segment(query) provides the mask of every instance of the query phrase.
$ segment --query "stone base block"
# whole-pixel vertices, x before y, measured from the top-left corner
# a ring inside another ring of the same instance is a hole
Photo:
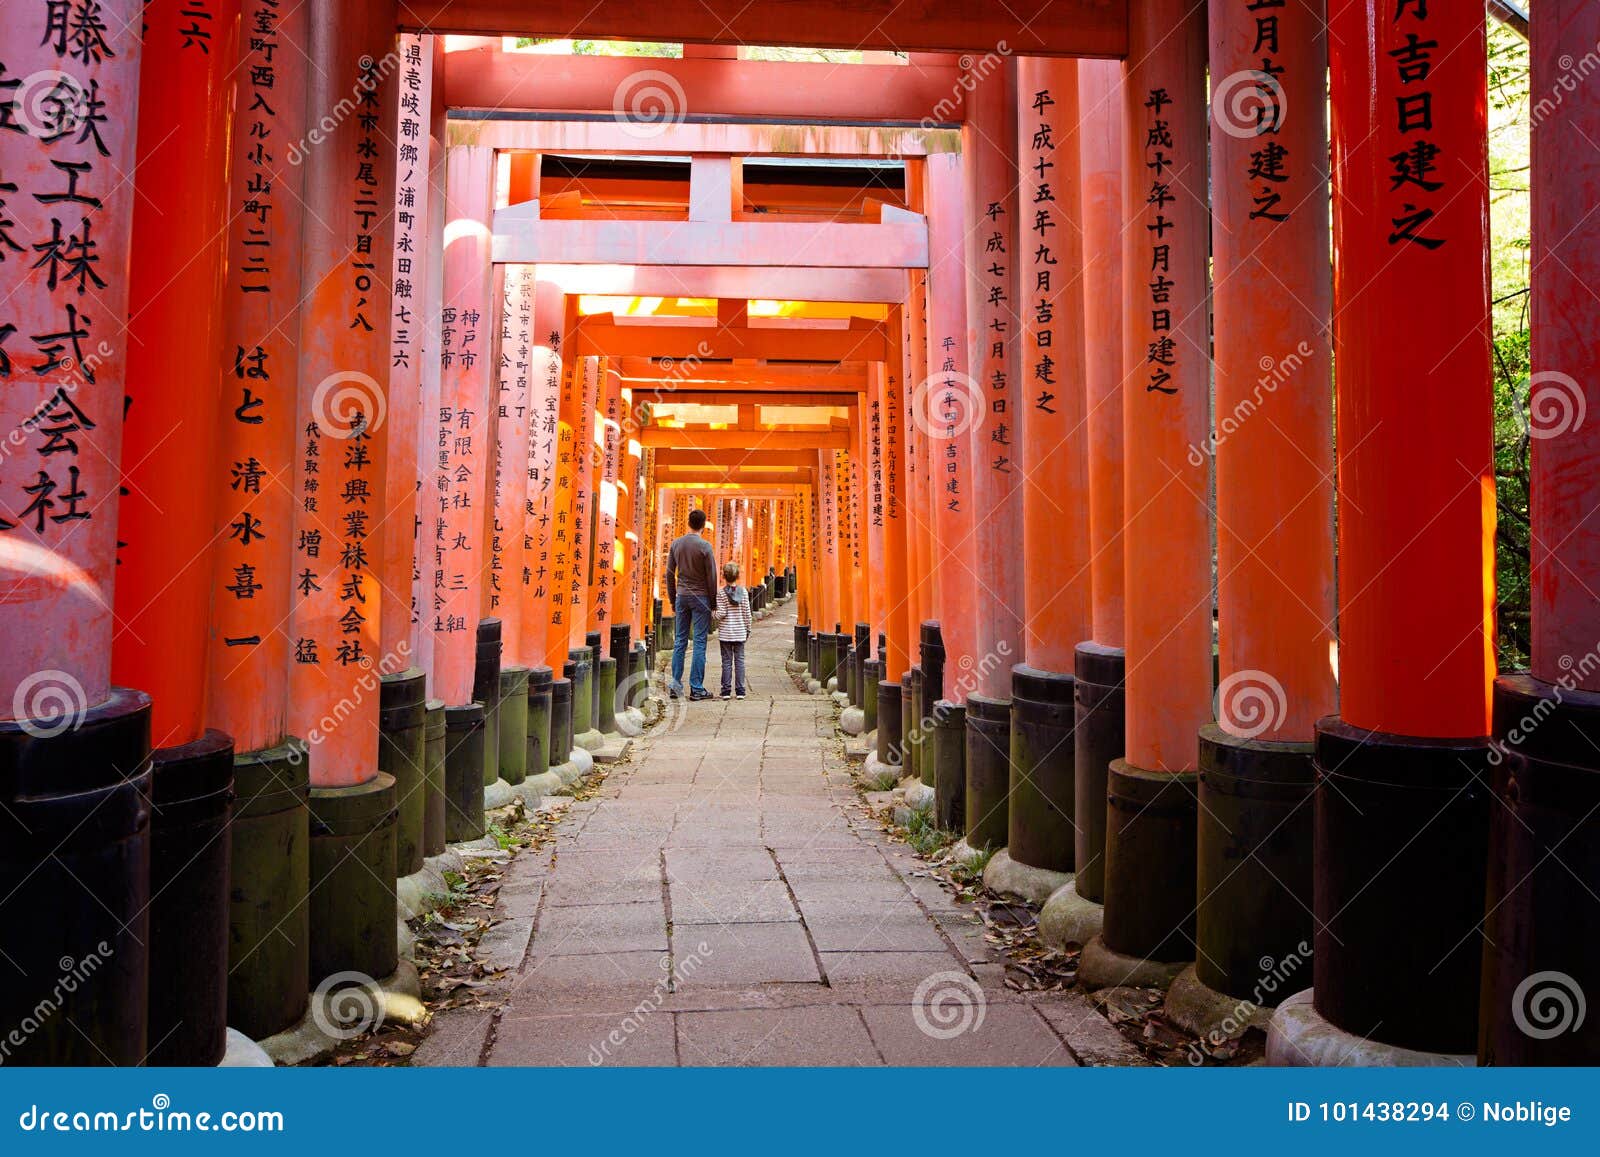
[[[605,741],[602,745],[590,750],[595,764],[613,764],[619,762],[627,756],[631,746],[631,740],[620,734],[614,733],[604,737]]]
[[[1002,848],[994,853],[987,864],[984,874],[984,886],[991,891],[1018,896],[1031,903],[1043,904],[1057,891],[1072,881],[1072,874],[1032,867],[1014,860],[1007,849]]]
[[[954,862],[964,865],[972,865],[983,860],[984,856],[989,854],[987,849],[973,848],[964,837],[952,845],[950,851],[950,857]],[[1004,854],[1002,850],[993,853],[994,857]]]
[[[597,729],[591,728],[576,735],[573,741],[574,747],[590,752],[594,752],[605,745],[606,737]]]
[[[933,788],[916,779],[904,781],[904,798],[906,806],[911,810],[924,812],[931,811],[934,805],[935,792]]]
[[[539,807],[544,797],[558,791],[563,785],[559,775],[552,770],[527,778],[522,786],[522,797],[526,806],[531,810]]]
[[[1214,1044],[1220,1044],[1239,1037],[1248,1029],[1254,1027],[1266,1031],[1274,1011],[1248,1000],[1232,997],[1209,986],[1199,979],[1195,967],[1189,966],[1175,978],[1167,993],[1164,1009],[1167,1018],[1185,1030]]]
[[[809,664],[806,662],[789,659],[785,661],[785,667],[788,672],[792,674],[798,674],[807,671]]]
[[[487,785],[484,789],[484,808],[486,812],[495,810],[509,806],[518,799],[520,794],[517,788],[503,779],[496,779],[494,783]]]
[[[296,1026],[257,1043],[275,1065],[299,1065],[327,1055],[340,1043],[391,1022],[424,1025],[429,1015],[420,997],[420,980],[415,965],[403,959],[393,974],[378,981],[345,975],[343,981],[358,981],[333,985],[325,982],[312,993],[307,1014]]]
[[[1097,936],[1084,945],[1080,958],[1077,980],[1087,990],[1111,987],[1133,987],[1166,989],[1185,968],[1192,966],[1187,962],[1162,962],[1124,955],[1107,947],[1102,937]]]
[[[840,716],[839,727],[848,736],[858,736],[863,733],[865,721],[863,708],[851,706],[845,706]]]
[[[1384,1044],[1360,1037],[1336,1027],[1317,1013],[1312,1003],[1313,993],[1308,989],[1287,998],[1272,1014],[1267,1041],[1266,1062],[1271,1065],[1294,1067],[1467,1067],[1476,1065],[1475,1055],[1432,1053]]]
[[[859,781],[867,791],[889,791],[899,783],[899,768],[882,763],[878,758],[876,751],[868,753],[858,774]]]
[[[1078,895],[1076,879],[1051,894],[1044,904],[1038,919],[1039,935],[1044,942],[1057,949],[1085,945],[1102,933],[1104,906]]]
[[[217,1067],[225,1068],[274,1067],[274,1061],[261,1046],[235,1028],[227,1028],[224,1054]]]

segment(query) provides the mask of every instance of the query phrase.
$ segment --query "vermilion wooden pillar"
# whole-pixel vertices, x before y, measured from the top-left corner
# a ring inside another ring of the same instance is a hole
[[[938,605],[936,619],[921,624],[922,701],[914,706],[922,738],[933,737],[921,756],[922,779],[936,789],[936,821],[947,830],[958,830],[964,818],[965,770],[965,701],[972,688],[978,638],[978,603],[984,591],[975,535],[982,489],[977,485],[973,433],[979,427],[988,403],[985,386],[970,376],[966,234],[969,224],[960,156],[940,153],[927,159],[927,206],[930,260],[928,279],[928,380],[915,410],[929,433],[930,495],[934,513]]]
[[[396,52],[392,5],[376,0],[352,4],[313,0],[309,13],[308,111],[354,102],[354,110],[306,151],[297,420],[300,440],[296,457],[295,598],[291,611],[290,729],[312,745],[311,970],[313,980],[350,969],[381,977],[395,967],[394,832],[386,821],[395,804],[395,781],[378,766],[381,593],[377,575],[383,555],[388,367],[396,125],[393,71],[379,66]]]
[[[535,278],[533,319],[534,343],[531,370],[530,440],[527,473],[528,505],[524,520],[525,550],[523,633],[522,651],[531,665],[551,665],[551,624],[555,520],[559,479],[556,470],[563,374],[563,327],[565,323],[565,298],[557,284]]]
[[[115,604],[119,628],[113,643],[113,680],[150,691],[155,758],[151,784],[152,812],[152,900],[150,942],[152,1063],[211,1064],[221,1058],[225,1045],[227,848],[173,818],[173,802],[202,798],[213,823],[222,823],[228,812],[233,780],[231,735],[205,727],[209,652],[206,607],[215,598],[248,597],[256,583],[251,566],[218,572],[216,523],[221,497],[239,474],[216,453],[223,394],[224,283],[228,238],[230,117],[212,115],[173,131],[191,108],[231,108],[239,42],[240,0],[192,4],[159,0],[144,6],[145,34],[139,91],[140,129],[132,246],[129,354]],[[71,269],[75,253],[95,253],[88,220],[69,199],[60,203],[38,248],[56,278]],[[256,541],[258,530],[245,519],[229,533]],[[80,507],[86,497],[77,487],[55,494]]]
[[[1106,781],[1110,762],[1125,750],[1124,692],[1125,672],[1124,631],[1123,308],[1124,68],[1120,61],[1079,61],[1081,200],[1083,215],[1085,377],[1092,634],[1076,649],[1074,731],[1076,826],[1073,890],[1081,900],[1096,905],[1103,899]],[[1091,926],[1097,914],[1085,912]]]
[[[0,989],[0,1019],[18,1026],[55,990],[56,1011],[6,1057],[11,1064],[140,1064],[148,1049],[150,698],[145,692],[112,686],[112,608],[125,393],[129,382],[130,235],[139,83],[141,3],[102,2],[103,33],[77,41],[52,26],[45,2],[0,5],[0,101],[16,131],[0,131],[0,426],[9,440],[0,464],[0,591],[8,629],[0,658],[0,872],[9,883],[0,899],[0,917],[23,934],[7,938],[11,982]],[[58,987],[63,957],[77,960],[102,939],[112,951],[89,980],[64,995]],[[71,237],[82,263],[62,263]]]
[[[388,453],[380,592],[381,611],[380,770],[395,777],[398,808],[396,831],[396,871],[402,877],[422,870],[430,788],[426,765],[427,673],[419,664],[416,645],[422,624],[415,581],[419,532],[419,468],[424,364],[429,360],[425,337],[429,307],[427,291],[431,233],[429,216],[431,167],[432,46],[418,34],[400,37],[394,188],[388,411],[383,433]],[[436,775],[431,793],[437,798],[442,792]],[[435,798],[432,807],[437,818],[443,799]]]
[[[435,728],[445,706],[437,691],[434,624],[439,594],[434,583],[439,549],[436,539],[437,502],[442,486],[438,416],[441,397],[442,365],[439,353],[442,344],[443,260],[445,241],[445,195],[447,160],[447,125],[442,83],[431,85],[428,148],[427,207],[421,302],[417,319],[422,335],[418,437],[418,492],[412,596],[414,615],[413,633],[417,665],[424,670],[427,679],[430,728]],[[428,821],[428,854],[436,854],[443,849],[443,810],[435,804]],[[443,74],[443,38],[430,36],[430,77]]]
[[[1202,726],[1196,970],[1200,983],[1239,999],[1260,994],[1262,959],[1287,960],[1311,935],[1311,741],[1314,722],[1336,709],[1332,506],[1331,275],[1324,86],[1328,60],[1323,10],[1316,1],[1273,13],[1222,0],[1210,7],[1216,423],[1209,447],[1216,463],[1219,677],[1215,723]]]
[[[1127,117],[1124,248],[1126,511],[1127,740],[1125,757],[1109,766],[1104,932],[1084,953],[1094,978],[1120,980],[1135,963],[1192,960],[1195,858],[1196,733],[1211,717],[1211,665],[1209,459],[1189,455],[1208,433],[1209,339],[1206,314],[1209,219],[1206,201],[1206,31],[1203,11],[1179,0],[1152,0],[1131,10],[1129,66],[1124,94]]]
[[[1015,234],[1021,273],[1019,291],[1021,374],[1016,420],[1022,470],[1018,480],[1023,542],[1019,568],[1023,599],[1023,653],[1010,665],[1009,790],[1009,813],[991,804],[978,810],[982,842],[1004,843],[1012,861],[1062,875],[1043,878],[1040,891],[1065,882],[1075,857],[1076,778],[1073,719],[1075,649],[1090,633],[1090,506],[1087,496],[1087,440],[1078,66],[1073,60],[1019,60],[1015,122],[1021,201]],[[991,792],[1002,790],[998,775],[990,783]]]
[[[1598,316],[1590,290],[1600,269],[1600,232],[1584,203],[1600,172],[1590,141],[1600,129],[1600,106],[1585,82],[1572,87],[1571,62],[1584,60],[1600,40],[1600,12],[1592,5],[1559,0],[1541,5],[1532,30],[1532,87],[1536,97],[1533,128],[1532,380],[1528,408],[1532,475],[1532,671],[1499,679],[1495,691],[1495,749],[1506,757],[1496,770],[1500,808],[1495,808],[1480,1062],[1499,1064],[1595,1064],[1600,1057],[1600,1022],[1555,1024],[1540,1020],[1538,1034],[1523,1032],[1514,1015],[1519,988],[1530,975],[1564,974],[1584,993],[1600,987],[1600,959],[1592,932],[1600,922],[1587,882],[1600,877],[1600,844],[1595,835],[1597,756],[1590,743],[1600,732],[1600,605],[1590,592],[1600,585],[1600,487],[1593,423],[1600,419],[1600,368],[1593,342]],[[1561,716],[1524,736],[1522,718],[1541,703],[1558,702]]]
[[[596,541],[598,484],[603,454],[604,430],[599,411],[603,358],[583,357],[572,385],[581,391],[576,419],[570,554],[568,661],[573,665],[576,678],[574,686],[574,746],[588,751],[601,744],[601,733],[598,727],[598,672],[594,645],[589,638],[590,587],[598,562]]]
[[[310,986],[307,895],[309,827],[302,796],[309,776],[309,751],[303,739],[288,732],[290,655],[288,620],[294,583],[295,460],[297,447],[298,337],[302,265],[303,167],[292,146],[305,136],[307,8],[286,12],[269,0],[246,0],[236,96],[230,179],[227,272],[224,289],[223,400],[217,451],[228,477],[216,523],[218,586],[211,599],[208,723],[235,739],[235,798],[252,802],[250,819],[230,827],[228,1023],[256,1040],[287,1028],[303,1016]],[[403,575],[408,592],[412,560],[406,558]]]
[[[1332,83],[1339,528],[1340,715],[1316,724],[1315,1009],[1296,998],[1279,1009],[1270,1048],[1288,1059],[1302,1058],[1293,1029],[1312,1017],[1343,1033],[1340,1052],[1362,1047],[1360,1037],[1419,1051],[1466,1054],[1475,1047],[1489,806],[1485,792],[1492,650],[1494,497],[1487,229],[1486,24],[1472,7],[1330,0],[1328,20]],[[1425,436],[1408,436],[1403,427],[1428,414]]]
[[[239,1],[202,4],[192,14],[180,0],[157,0],[144,6],[145,42],[140,82],[140,127],[129,326],[138,339],[130,345],[125,428],[124,500],[120,511],[116,602],[119,624],[113,657],[113,676],[119,683],[148,689],[153,697],[153,742],[157,748],[182,748],[200,741],[205,747],[157,759],[185,762],[206,755],[217,760],[229,737],[205,736],[206,618],[194,611],[209,604],[214,593],[216,511],[230,477],[215,450],[222,405],[223,291],[228,210],[229,124],[227,117],[206,117],[173,131],[185,110],[231,105],[239,32]],[[47,258],[72,259],[71,200],[54,217],[64,228],[58,243],[52,226]],[[231,534],[256,540],[253,530],[243,526]]]
[[[814,629],[820,633],[835,633],[840,626],[840,533],[838,511],[839,484],[836,467],[836,452],[829,450],[819,451],[817,518],[818,569],[820,589],[817,616],[813,620]]]
[[[531,416],[531,321],[534,267],[524,265],[496,266],[496,275],[502,279],[495,414],[494,527],[494,568],[490,583],[490,612],[501,619],[505,647],[503,654],[506,666],[527,666],[532,660],[523,653],[523,623],[526,607],[520,596],[520,578],[525,565],[523,525],[528,497],[527,466]]]
[[[963,804],[955,830],[968,831],[980,846],[1003,844],[1007,825],[1012,665],[1022,659],[1022,625],[1026,588],[1024,567],[1015,566],[1016,545],[1024,536],[1019,383],[1023,337],[1019,307],[1021,247],[1017,151],[1017,61],[1010,57],[998,62],[991,54],[970,71],[962,149],[966,190],[967,316],[969,373],[982,398],[979,419],[971,429],[975,610],[977,627],[972,670],[959,672],[957,680],[970,681],[966,700],[966,767]]]

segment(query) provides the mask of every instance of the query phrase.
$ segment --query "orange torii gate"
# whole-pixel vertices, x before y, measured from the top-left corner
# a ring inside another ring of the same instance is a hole
[[[1211,0],[1208,20],[1171,0],[1060,3],[1031,23],[971,5],[933,4],[914,22],[881,5],[809,0],[789,12],[799,39],[938,52],[1014,37],[992,64],[922,56],[813,93],[814,67],[696,57],[662,66],[694,99],[693,114],[643,139],[625,117],[597,117],[618,62],[528,58],[407,35],[391,2],[209,5],[211,60],[176,36],[177,0],[107,4],[106,51],[38,38],[37,8],[9,5],[0,32],[32,77],[67,66],[99,86],[105,118],[0,134],[6,192],[0,360],[13,453],[0,462],[5,606],[25,608],[0,684],[4,814],[25,817],[3,854],[27,885],[2,913],[117,922],[117,966],[94,984],[123,1017],[72,1008],[98,1056],[209,1061],[225,1018],[263,1035],[297,1018],[308,985],[345,970],[393,971],[394,880],[445,841],[482,830],[486,797],[579,774],[616,704],[593,690],[632,661],[661,540],[696,495],[733,553],[797,566],[804,651],[828,636],[827,669],[863,708],[861,660],[881,633],[877,762],[912,761],[943,824],[1063,889],[1088,937],[1081,978],[1250,996],[1262,956],[1285,960],[1313,936],[1316,982],[1274,1016],[1272,1059],[1392,1058],[1595,1059],[1594,1031],[1544,1043],[1508,1029],[1512,996],[1533,971],[1596,975],[1581,916],[1595,905],[1549,858],[1593,865],[1593,726],[1594,441],[1584,435],[1594,230],[1582,223],[1595,98],[1574,92],[1535,121],[1532,672],[1494,677],[1483,26],[1475,8],[1336,0],[1263,16],[1242,0]],[[651,35],[718,42],[769,25],[771,6],[669,1],[650,10],[429,2],[399,10],[432,30]],[[540,194],[542,156],[689,156],[685,204],[597,222],[569,187]],[[771,221],[745,209],[745,158],[896,158],[906,182],[890,199],[784,191]],[[132,860],[43,862],[52,827],[35,803],[81,797],[114,818]],[[226,856],[172,863],[171,829],[133,801],[194,802],[232,810],[232,914]],[[1592,4],[1553,0],[1534,44],[1536,83],[1600,39]],[[246,130],[303,139],[308,108],[336,107],[352,93],[359,110],[286,167],[243,146]],[[579,307],[580,294],[714,298],[718,316],[641,320]],[[251,903],[291,918],[280,955],[226,963]],[[233,118],[195,118],[241,59],[284,94],[267,117],[241,83]],[[755,298],[889,307],[855,319],[753,320]],[[740,421],[714,425],[634,411],[640,403],[737,406]],[[778,402],[831,410],[834,421],[755,425],[744,414]],[[84,1046],[50,1030],[29,1055],[86,1060]],[[176,469],[164,433],[210,429]],[[183,134],[137,133],[122,110],[186,127]],[[45,973],[65,943],[43,936],[24,955]],[[506,98],[572,119],[494,117]],[[1336,638],[1331,504],[1340,502]],[[113,164],[135,184],[100,187]]]

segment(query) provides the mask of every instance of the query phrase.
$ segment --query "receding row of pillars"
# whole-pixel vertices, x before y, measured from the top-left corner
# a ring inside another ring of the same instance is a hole
[[[607,359],[567,354],[577,303],[532,267],[493,265],[488,244],[496,205],[538,196],[536,158],[446,146],[437,39],[395,35],[392,3],[157,0],[80,6],[10,3],[1,15],[0,248],[0,404],[9,438],[0,472],[0,558],[10,646],[0,664],[0,777],[7,968],[2,1018],[25,1038],[7,1042],[9,1063],[215,1064],[230,1025],[257,1039],[294,1027],[317,984],[346,973],[383,979],[397,969],[397,883],[450,843],[484,836],[486,807],[570,783],[643,705],[659,619],[659,538],[670,491],[654,486],[638,429],[647,416]],[[793,497],[723,500],[745,567],[766,598],[792,576]]]
[[[1533,670],[1496,678],[1493,437],[1485,115],[1486,29],[1477,10],[1354,2],[1286,8],[1220,0],[1206,9],[1152,0],[1134,5],[1129,63],[986,58],[973,64],[962,152],[908,163],[908,196],[928,220],[930,260],[893,320],[905,354],[874,381],[864,461],[871,485],[841,496],[825,459],[814,509],[822,561],[849,544],[852,503],[870,511],[866,599],[823,564],[816,613],[797,627],[795,657],[866,709],[877,760],[931,786],[936,823],[1055,883],[1089,939],[1080,974],[1097,983],[1184,983],[1221,1001],[1276,1005],[1268,1058],[1285,1063],[1338,1063],[1349,1056],[1468,1058],[1491,1064],[1593,1062],[1600,1054],[1595,1026],[1541,1032],[1537,1014],[1600,984],[1600,950],[1572,913],[1597,914],[1600,682],[1595,442],[1584,427],[1594,353],[1579,335],[1595,301],[1582,286],[1600,245],[1578,204],[1596,105],[1565,87],[1534,118],[1533,397]],[[1600,15],[1569,2],[1533,29],[1534,92],[1559,89],[1559,61],[1594,42]],[[869,697],[855,671],[863,658],[881,676]]]
[[[940,823],[1064,880],[1103,922],[1084,959],[1127,970],[1194,963],[1198,983],[1235,999],[1257,995],[1261,960],[1290,960],[1311,1004],[1279,1010],[1278,1038],[1312,1015],[1351,1040],[1506,1064],[1596,1059],[1597,1029],[1543,1036],[1521,1032],[1513,1004],[1533,976],[1600,984],[1593,934],[1600,673],[1600,482],[1588,433],[1597,227],[1584,224],[1596,104],[1560,87],[1561,61],[1600,42],[1600,12],[1563,0],[1534,26],[1534,93],[1558,91],[1533,128],[1533,670],[1495,679],[1484,25],[1477,11],[1355,0],[1269,12],[1245,0],[1133,4],[1129,63],[974,58],[962,152],[907,161],[908,199],[927,218],[930,259],[890,318],[898,359],[872,369],[850,451],[819,451],[814,485],[788,501],[656,487],[631,398],[605,360],[565,352],[576,304],[532,270],[493,266],[488,243],[497,202],[537,196],[537,169],[445,141],[432,40],[394,37],[390,3],[104,2],[99,23],[62,26],[45,2],[7,5],[0,166],[4,455],[0,483],[11,644],[0,658],[0,771],[13,965],[5,1012],[23,1018],[70,960],[96,972],[13,1060],[206,1063],[229,1021],[258,1037],[291,1025],[323,976],[394,969],[395,880],[450,840],[481,834],[485,792],[574,766],[647,654],[665,545],[699,505],[754,579],[782,576],[821,665],[821,639],[877,722],[878,757],[931,785]],[[196,116],[232,98],[235,117]]]

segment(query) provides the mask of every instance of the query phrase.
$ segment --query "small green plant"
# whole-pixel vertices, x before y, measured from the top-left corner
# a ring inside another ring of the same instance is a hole
[[[907,841],[919,855],[926,857],[940,850],[954,841],[954,836],[950,833],[938,829],[931,817],[931,813],[924,811],[913,811],[905,829]]]
[[[508,832],[498,824],[488,824],[485,832],[495,843],[500,850],[510,851],[522,847],[522,840]]]
[[[951,877],[958,884],[963,886],[981,883],[986,866],[994,854],[994,848],[985,848],[964,861],[951,863]]]

